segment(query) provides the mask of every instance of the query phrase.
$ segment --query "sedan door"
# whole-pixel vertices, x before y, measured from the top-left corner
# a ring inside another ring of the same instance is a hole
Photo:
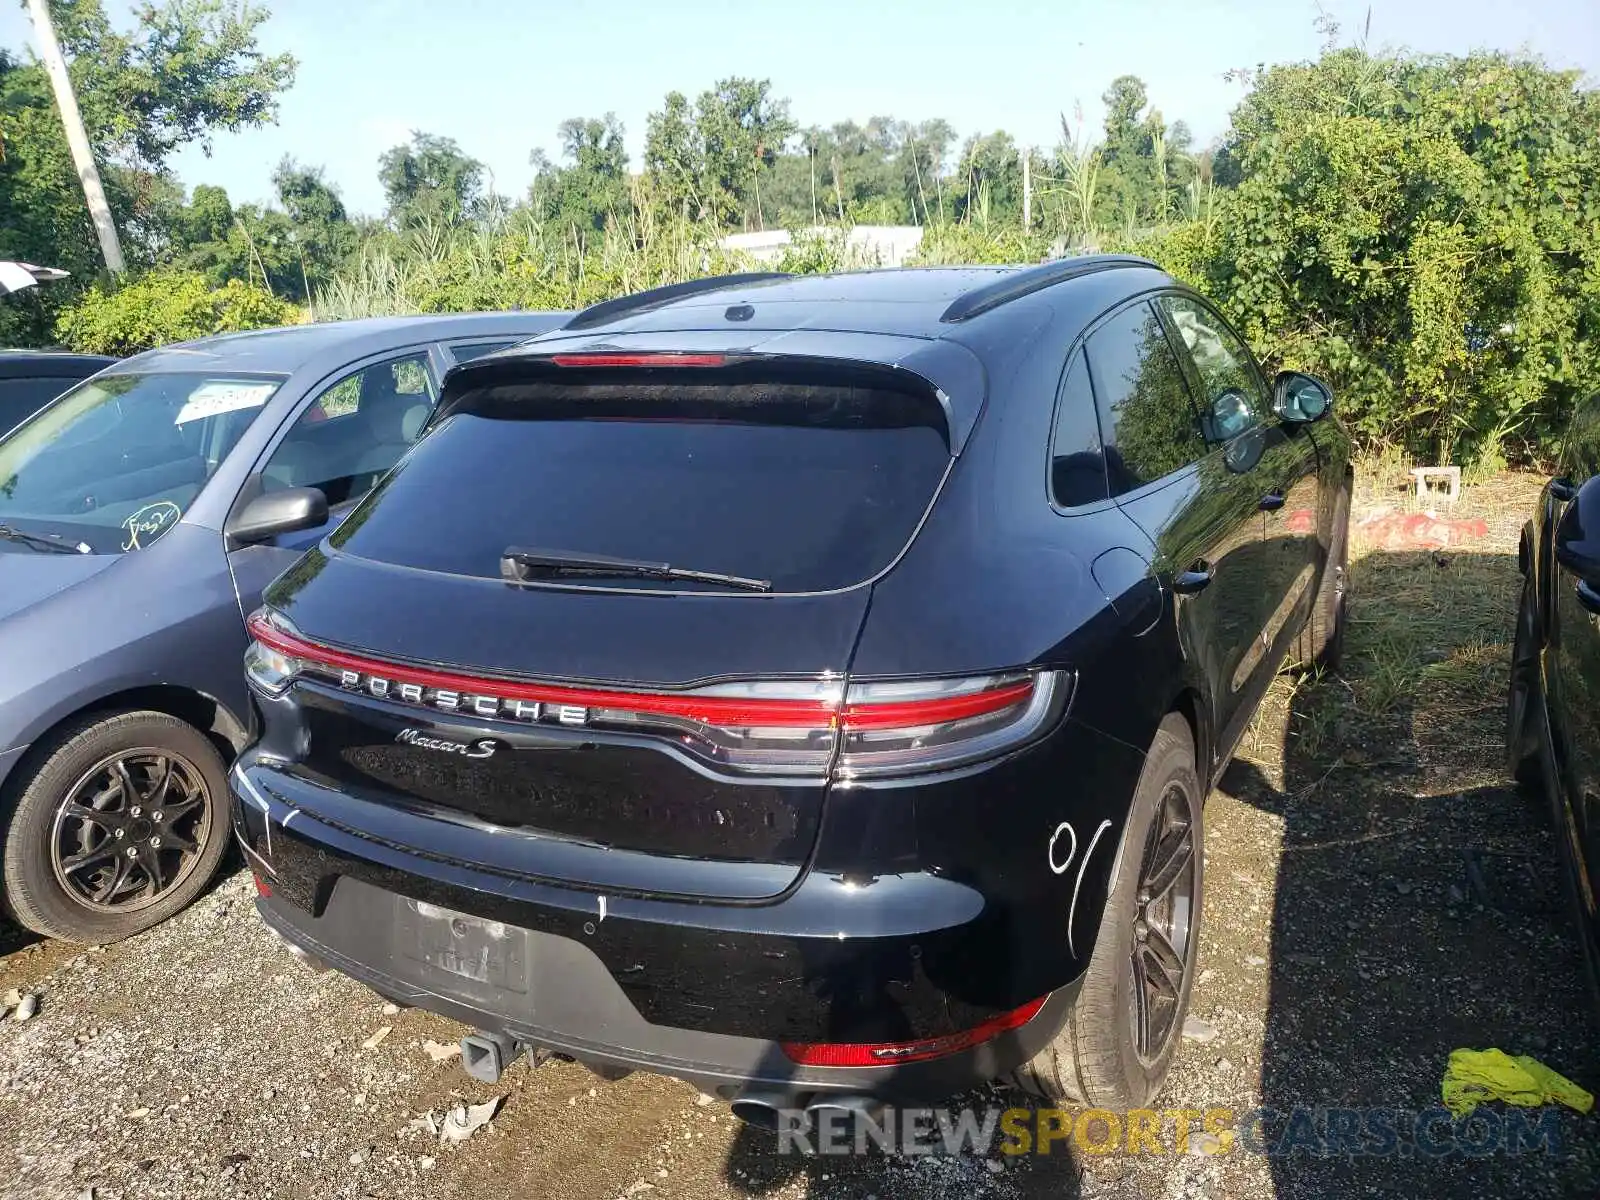
[[[1209,439],[1189,386],[1187,374],[1164,325],[1149,301],[1140,301],[1113,314],[1092,331],[1085,345],[1100,418],[1110,491],[1117,504],[1147,533],[1156,550],[1154,569],[1176,605],[1179,635],[1189,662],[1199,665],[1199,682],[1207,692],[1220,749],[1230,749],[1253,710],[1253,690],[1260,673],[1260,634],[1266,617],[1263,609],[1261,484],[1252,468],[1254,451],[1246,441]]]
[[[242,610],[247,614],[256,607],[266,586],[331,531],[412,446],[438,399],[438,364],[429,347],[414,347],[357,363],[316,391],[268,451],[240,493],[234,512],[260,494],[291,488],[315,488],[325,493],[329,517],[317,525],[232,549],[229,559]]]

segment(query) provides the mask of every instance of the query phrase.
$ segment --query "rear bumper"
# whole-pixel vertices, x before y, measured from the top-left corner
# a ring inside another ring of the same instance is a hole
[[[501,1033],[526,1044],[556,1050],[593,1066],[649,1071],[685,1079],[703,1091],[728,1099],[759,1091],[775,1106],[800,1108],[820,1094],[863,1094],[900,1102],[929,1101],[979,1085],[1017,1066],[1045,1046],[1064,1020],[1075,987],[1056,994],[1030,1023],[963,1053],[922,1062],[875,1068],[806,1068],[790,1061],[775,1041],[649,1024],[600,960],[589,948],[571,939],[528,931],[528,958],[536,973],[525,992],[490,986],[395,956],[372,952],[388,942],[397,897],[351,880],[336,889],[334,902],[316,919],[274,896],[257,901],[264,920],[285,941],[400,1004],[427,1009],[487,1032]],[[716,983],[706,980],[707,998],[713,1000]],[[740,981],[730,978],[721,985],[736,989]]]
[[[1036,928],[957,881],[917,872],[853,882],[814,871],[773,904],[743,905],[612,897],[501,875],[377,840],[292,804],[285,790],[300,783],[248,762],[234,770],[234,830],[274,894],[259,901],[263,917],[285,940],[390,998],[602,1066],[647,1070],[677,1076],[722,1096],[757,1088],[795,1106],[820,1093],[862,1093],[902,1102],[931,1100],[997,1077],[1031,1057],[1056,1034],[1078,989],[1077,978],[1039,989],[1022,966],[1038,947]],[[419,958],[406,928],[419,904],[508,926],[525,965],[510,985],[466,977]],[[782,1053],[779,1042],[900,1042],[962,1032],[1049,990],[1051,998],[1030,1022],[971,1049],[927,1061],[860,1068],[799,1066]]]

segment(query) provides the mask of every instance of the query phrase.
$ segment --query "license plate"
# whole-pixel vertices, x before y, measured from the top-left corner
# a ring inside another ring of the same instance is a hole
[[[400,952],[404,957],[492,988],[526,993],[528,978],[528,938],[525,930],[499,922],[489,921],[419,901],[404,899],[399,902]]]

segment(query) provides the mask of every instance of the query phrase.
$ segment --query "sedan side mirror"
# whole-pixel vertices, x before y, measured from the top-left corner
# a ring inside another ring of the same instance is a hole
[[[260,543],[278,535],[312,528],[325,523],[330,515],[327,497],[321,489],[309,487],[293,487],[261,493],[249,501],[227,522],[226,533],[232,542],[238,544]]]
[[[1327,414],[1332,404],[1332,392],[1328,385],[1316,377],[1303,373],[1286,371],[1279,374],[1274,382],[1273,397],[1273,409],[1282,421],[1295,424],[1308,424],[1318,421]]]

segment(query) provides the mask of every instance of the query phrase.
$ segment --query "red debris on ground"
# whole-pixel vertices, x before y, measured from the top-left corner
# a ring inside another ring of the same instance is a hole
[[[1445,549],[1488,536],[1488,525],[1482,518],[1455,518],[1443,517],[1434,512],[1401,513],[1388,509],[1379,509],[1364,515],[1357,523],[1358,534],[1363,541],[1379,548],[1396,551]]]

